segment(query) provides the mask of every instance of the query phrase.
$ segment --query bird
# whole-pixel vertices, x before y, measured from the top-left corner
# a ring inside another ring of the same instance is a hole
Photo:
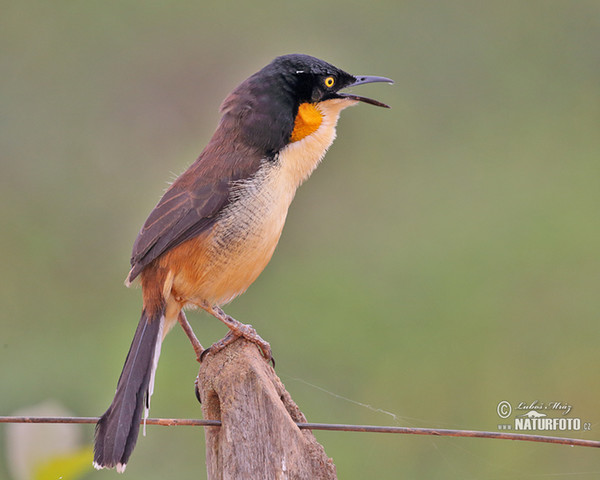
[[[243,293],[256,279],[271,259],[283,229],[289,207],[298,187],[311,175],[334,140],[340,111],[359,102],[389,108],[385,103],[341,90],[363,84],[394,81],[386,77],[350,74],[320,59],[304,54],[281,55],[241,83],[225,99],[220,108],[220,120],[212,137],[196,161],[172,183],[146,220],[133,245],[130,270],[125,283],[129,287],[135,280],[141,283],[143,300],[142,313],[120,376],[113,401],[96,425],[93,463],[96,468],[113,468],[122,473],[136,444],[143,416],[147,419],[161,345],[167,332],[178,322],[192,343],[198,362],[241,337],[255,343],[267,360],[272,359],[271,346],[250,327],[225,314],[221,307]],[[184,315],[184,308],[200,308],[223,322],[229,329],[226,337],[204,350]]]

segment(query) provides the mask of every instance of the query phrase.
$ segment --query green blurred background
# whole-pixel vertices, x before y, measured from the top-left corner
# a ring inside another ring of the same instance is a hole
[[[38,2],[3,0],[0,5],[0,149],[1,161],[0,416],[51,397],[81,416],[100,415],[108,406],[140,313],[140,291],[123,288],[132,243],[141,225],[170,180],[194,160],[215,130],[220,101],[242,80],[282,53],[311,53],[353,73],[392,76],[397,84],[361,86],[361,92],[393,105],[391,111],[360,105],[341,114],[337,141],[309,182],[299,190],[277,251],[269,267],[245,295],[226,308],[231,315],[254,326],[272,344],[280,377],[310,421],[490,430],[498,431],[497,403],[564,401],[574,407],[569,416],[592,422],[592,432],[552,432],[590,439],[599,439],[598,335],[600,244],[600,5],[596,0],[476,2],[365,1],[147,2],[118,1]],[[600,467],[598,450],[502,441],[345,433],[316,433],[343,479],[414,479],[598,478]],[[127,478],[205,479],[203,430],[151,427],[141,439],[127,469]],[[201,413],[192,391],[197,367],[186,337],[176,328],[163,346],[151,416],[198,417]],[[209,344],[225,334],[224,326],[202,313],[188,316],[203,343]],[[0,478],[7,478],[4,429],[0,428]],[[117,478],[116,472],[88,472],[86,479]]]

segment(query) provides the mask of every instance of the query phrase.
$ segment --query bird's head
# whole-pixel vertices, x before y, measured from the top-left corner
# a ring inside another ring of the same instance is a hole
[[[279,56],[268,66],[263,69],[281,76],[281,81],[291,86],[293,94],[299,103],[317,103],[332,99],[345,99],[349,101],[360,101],[381,107],[390,108],[386,104],[366,97],[341,92],[341,90],[357,85],[368,83],[381,82],[394,83],[390,78],[374,76],[354,76],[326,62],[311,56],[298,54]]]
[[[386,104],[370,98],[341,91],[347,88],[362,84],[379,82],[394,83],[391,79],[384,77],[360,75],[354,76],[322,60],[308,55],[298,54],[291,54],[275,58],[272,62],[240,84],[224,102],[221,108],[224,119],[228,116],[244,134],[245,138],[267,153],[274,154],[290,142],[298,141],[313,132],[316,125],[320,125],[323,115],[327,115],[327,108],[332,107],[336,116],[343,108],[361,102],[381,107],[390,108]]]

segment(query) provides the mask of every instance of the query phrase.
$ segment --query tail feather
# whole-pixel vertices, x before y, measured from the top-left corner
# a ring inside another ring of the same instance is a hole
[[[162,341],[162,332],[165,320],[163,310],[150,318],[144,310],[137,328],[118,383],[114,399],[110,406],[97,423],[95,432],[94,465],[97,469],[116,467],[119,472],[123,472],[138,438],[140,422],[144,411],[147,417],[154,380],[154,375]]]

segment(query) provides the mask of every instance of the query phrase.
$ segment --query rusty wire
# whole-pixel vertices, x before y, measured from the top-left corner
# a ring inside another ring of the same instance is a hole
[[[360,425],[314,423],[297,423],[298,428],[302,429],[332,431],[383,433],[423,435],[459,437],[485,438],[548,443],[576,446],[600,448],[600,441],[550,436],[501,432],[426,428]],[[99,417],[42,417],[20,416],[0,416],[0,423],[14,423],[47,424],[59,423],[64,424],[93,424],[99,421]],[[192,419],[162,418],[149,418],[144,421],[148,425],[171,426],[187,426],[220,427],[222,423],[218,420]]]

